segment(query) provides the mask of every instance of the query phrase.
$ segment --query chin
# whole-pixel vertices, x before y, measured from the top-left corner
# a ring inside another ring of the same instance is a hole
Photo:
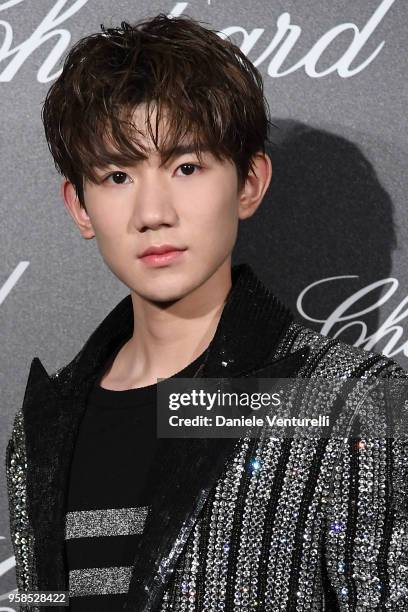
[[[151,302],[159,305],[168,306],[176,302],[184,297],[185,295],[184,293],[173,291],[175,292],[164,292],[160,293],[158,292],[154,292],[146,294],[143,294],[143,298]]]
[[[145,299],[151,301],[164,303],[179,300],[189,293],[194,290],[195,285],[193,283],[189,284],[190,283],[175,282],[175,279],[168,280],[171,282],[166,282],[163,278],[163,281],[155,280],[150,287],[145,285],[138,290],[136,287],[136,292]]]

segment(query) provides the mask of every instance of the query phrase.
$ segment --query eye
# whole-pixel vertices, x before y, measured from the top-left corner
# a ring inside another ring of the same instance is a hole
[[[121,184],[125,184],[124,182],[129,175],[128,175],[124,172],[120,171],[116,171],[109,174],[106,178],[105,176],[104,182],[111,178],[112,176],[114,179],[113,183],[117,185]]]
[[[185,174],[185,176],[189,176],[193,174],[195,168],[199,169],[203,168],[197,164],[191,163],[182,163],[177,169],[177,170],[180,168],[187,169],[187,174]]]

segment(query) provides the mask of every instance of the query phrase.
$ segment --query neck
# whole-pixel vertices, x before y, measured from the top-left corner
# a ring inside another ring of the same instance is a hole
[[[132,299],[134,322],[134,333],[116,356],[109,373],[109,384],[119,387],[142,386],[155,383],[157,378],[166,378],[181,370],[199,356],[209,345],[216,331],[221,314],[231,286],[231,268],[229,260],[217,270],[211,277],[189,294],[165,307],[142,298],[138,295],[132,293]]]

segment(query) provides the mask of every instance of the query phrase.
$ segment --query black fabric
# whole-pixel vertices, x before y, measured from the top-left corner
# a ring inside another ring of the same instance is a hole
[[[158,443],[156,432],[157,421],[156,412],[157,384],[120,391],[104,389],[97,380],[89,395],[87,405],[79,430],[70,471],[67,504],[67,512],[146,507],[150,505],[154,483],[149,481],[149,473]],[[65,551],[68,571],[87,568],[131,567],[134,560],[135,548],[141,534],[93,536],[89,533],[89,537],[68,538],[65,542]],[[123,594],[111,594],[70,596],[70,609],[75,612],[121,610],[127,596]],[[206,355],[206,351],[173,377],[188,377],[194,373]]]

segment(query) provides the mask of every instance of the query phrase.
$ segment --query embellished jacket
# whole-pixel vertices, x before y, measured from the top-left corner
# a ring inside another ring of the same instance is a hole
[[[326,437],[270,437],[161,439],[155,491],[141,538],[137,544],[125,609],[129,612],[168,611],[230,611],[307,612],[408,611],[408,440],[401,420],[401,437],[364,436],[364,423],[376,422],[378,432],[390,416],[380,395],[368,394],[354,381],[372,379],[408,380],[408,373],[393,360],[322,335],[294,321],[292,314],[257,277],[248,263],[232,267],[233,284],[205,359],[196,373],[196,377],[269,377],[279,372],[282,376],[316,382],[334,378],[342,392],[342,403],[334,389],[302,397],[318,413],[333,414],[333,434]],[[113,351],[133,335],[133,306],[129,294],[108,314],[70,363],[49,376],[38,357],[32,360],[22,407],[17,413],[5,456],[12,542],[15,554],[17,587],[22,591],[68,591],[64,552],[64,519],[70,461],[87,395]],[[335,435],[336,424],[347,419],[350,435],[344,438]],[[356,416],[363,417],[358,441],[351,436]],[[33,605],[21,606],[21,610],[40,611]],[[255,459],[258,469],[250,469]]]

